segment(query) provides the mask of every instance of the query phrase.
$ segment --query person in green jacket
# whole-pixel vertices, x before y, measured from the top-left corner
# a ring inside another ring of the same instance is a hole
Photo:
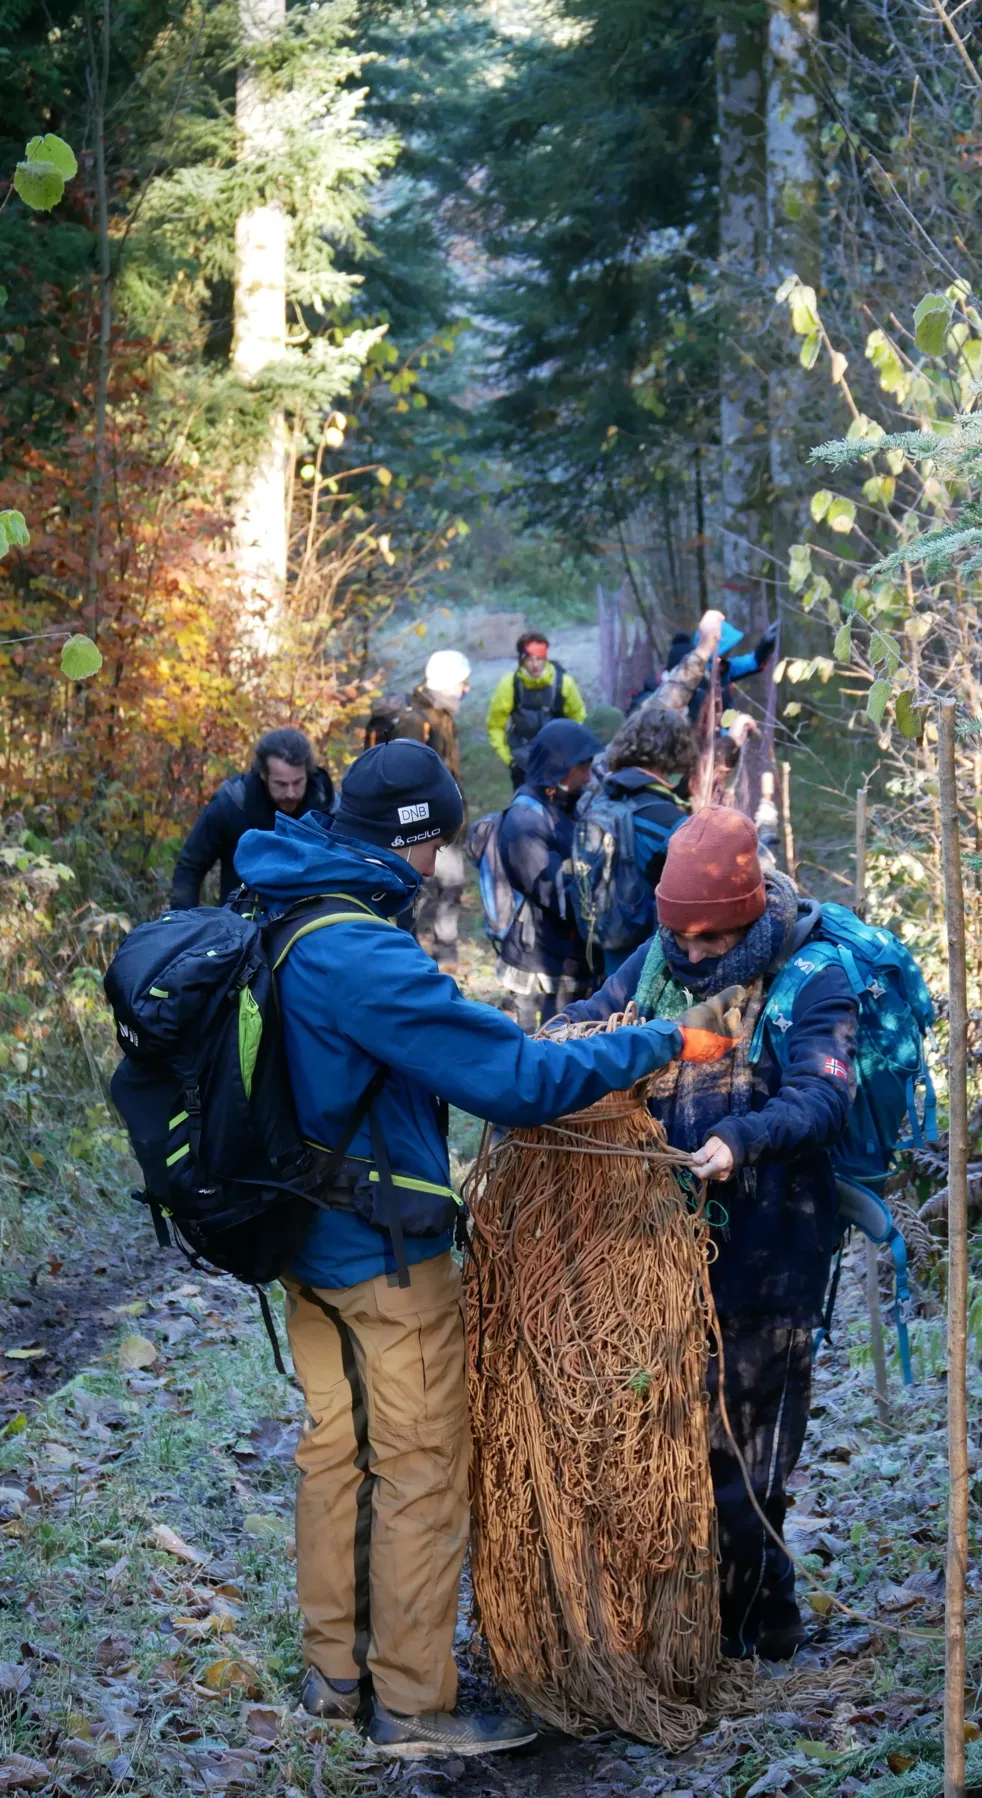
[[[582,724],[586,717],[586,706],[573,677],[548,656],[549,642],[542,631],[530,631],[520,637],[516,645],[518,664],[517,669],[502,676],[492,695],[487,717],[488,737],[495,752],[508,767],[515,787],[523,783],[532,742],[546,723],[555,718],[564,718]]]

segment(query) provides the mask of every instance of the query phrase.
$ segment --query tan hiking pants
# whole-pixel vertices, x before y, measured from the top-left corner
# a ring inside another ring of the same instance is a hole
[[[309,1413],[298,1447],[297,1548],[299,1602],[305,1618],[304,1658],[331,1680],[370,1676],[382,1704],[403,1714],[452,1709],[456,1700],[456,1670],[452,1654],[460,1573],[468,1537],[469,1434],[460,1272],[449,1252],[413,1266],[408,1289],[384,1275],[345,1289],[318,1289],[321,1306],[303,1297],[298,1282],[286,1278],[288,1335],[294,1362]]]

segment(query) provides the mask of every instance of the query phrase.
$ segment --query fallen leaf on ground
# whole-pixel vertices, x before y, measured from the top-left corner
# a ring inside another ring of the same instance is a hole
[[[58,1442],[50,1441],[42,1444],[40,1451],[41,1460],[46,1468],[53,1471],[68,1471],[76,1464],[77,1458],[69,1448]]]
[[[27,1667],[6,1661],[0,1661],[0,1708],[4,1698],[18,1697],[27,1691],[31,1683],[31,1674]]]
[[[28,1494],[20,1488],[13,1486],[0,1486],[0,1516],[5,1520],[9,1518],[22,1516],[30,1502]]]
[[[110,1670],[126,1664],[132,1659],[132,1647],[127,1641],[110,1636],[106,1636],[98,1643],[95,1654],[95,1663],[101,1670]]]
[[[160,1524],[154,1526],[151,1532],[152,1540],[159,1549],[191,1565],[202,1565],[208,1558],[204,1553],[188,1544],[175,1532],[166,1525]]]
[[[834,1598],[830,1593],[826,1592],[809,1590],[806,1595],[809,1606],[817,1615],[827,1615],[834,1607]]]
[[[283,1534],[287,1527],[285,1520],[277,1516],[269,1514],[248,1514],[243,1519],[242,1528],[245,1533],[252,1536],[273,1536]]]
[[[43,1763],[20,1754],[10,1754],[0,1766],[0,1792],[9,1792],[21,1790],[36,1790],[47,1784],[51,1776],[48,1767]]]
[[[886,1763],[891,1772],[898,1775],[908,1771],[915,1763],[915,1757],[894,1750],[886,1756]]]
[[[200,1683],[210,1692],[222,1693],[236,1689],[244,1689],[250,1695],[259,1695],[259,1677],[255,1668],[243,1661],[235,1658],[224,1658],[211,1663],[202,1674]]]
[[[271,1744],[276,1741],[280,1732],[282,1719],[280,1713],[272,1707],[252,1707],[243,1714],[247,1734],[256,1741]]]
[[[139,1299],[129,1303],[109,1308],[118,1316],[139,1316],[145,1313],[147,1309],[146,1300]]]
[[[135,1334],[126,1337],[121,1344],[119,1350],[119,1364],[124,1371],[139,1370],[150,1366],[156,1361],[158,1352],[154,1344],[146,1337]]]
[[[47,1349],[40,1345],[32,1345],[28,1346],[18,1347],[5,1350],[5,1358],[10,1360],[25,1361],[41,1358],[47,1356]]]

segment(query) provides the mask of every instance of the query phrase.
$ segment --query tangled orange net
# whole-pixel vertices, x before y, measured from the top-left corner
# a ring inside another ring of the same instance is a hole
[[[674,1750],[688,1745],[703,1725],[720,1669],[715,1514],[710,1476],[705,1378],[711,1307],[707,1275],[708,1228],[701,1203],[678,1180],[687,1157],[672,1150],[647,1109],[642,1085],[540,1129],[512,1131],[498,1147],[483,1146],[471,1183],[476,1255],[485,1292],[481,1333],[475,1271],[468,1269],[470,1385],[475,1454],[472,1559],[474,1589],[495,1675],[546,1723],[575,1734],[611,1725]]]

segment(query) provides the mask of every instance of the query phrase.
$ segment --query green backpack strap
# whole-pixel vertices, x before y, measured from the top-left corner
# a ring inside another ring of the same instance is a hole
[[[309,900],[300,901],[269,926],[266,933],[270,963],[273,973],[277,971],[295,944],[303,937],[319,929],[344,921],[359,921],[367,917],[383,927],[398,928],[392,920],[381,917],[370,908],[348,894],[339,892],[319,895]],[[340,910],[335,903],[339,900],[356,909]]]
[[[378,1175],[386,1201],[387,1229],[392,1245],[398,1286],[405,1288],[411,1284],[397,1193],[374,1105],[388,1076],[389,1068],[383,1064],[377,1070],[350,1117],[341,1142],[328,1156],[323,1176],[328,1183],[334,1178],[360,1125],[367,1116]],[[274,974],[282,965],[290,951],[301,938],[323,928],[345,921],[359,921],[368,918],[383,927],[398,928],[392,920],[383,918],[347,893],[327,893],[293,907],[270,927],[267,938],[270,963]],[[337,909],[337,901],[343,901],[350,909]]]

